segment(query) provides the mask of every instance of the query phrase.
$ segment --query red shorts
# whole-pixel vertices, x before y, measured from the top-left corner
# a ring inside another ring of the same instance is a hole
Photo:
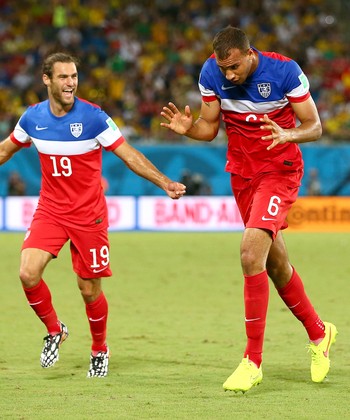
[[[231,186],[245,227],[250,228],[259,228],[271,231],[274,240],[278,231],[289,227],[286,219],[289,210],[297,198],[303,171],[295,171],[293,172],[274,172],[262,174],[253,179],[246,179],[231,173]]]
[[[73,269],[77,275],[84,279],[90,279],[111,276],[109,250],[109,243],[107,229],[85,232],[85,231],[62,225],[57,222],[45,217],[45,219],[37,216],[33,220],[30,227],[27,232],[22,246],[22,250],[28,248],[37,248],[49,252],[56,258],[59,252],[67,241],[70,240],[70,247]]]

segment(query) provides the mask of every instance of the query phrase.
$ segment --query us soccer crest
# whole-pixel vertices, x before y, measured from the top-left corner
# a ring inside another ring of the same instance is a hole
[[[83,130],[83,126],[82,123],[73,123],[71,124],[70,125],[70,130],[72,135],[77,138],[81,135]]]
[[[271,91],[271,87],[270,83],[261,83],[257,85],[258,89],[258,90],[260,94],[263,98],[267,98],[270,95]]]

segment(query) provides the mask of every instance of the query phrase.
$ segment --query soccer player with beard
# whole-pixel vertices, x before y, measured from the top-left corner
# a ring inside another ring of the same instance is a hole
[[[77,277],[77,282],[84,301],[92,338],[92,342],[88,377],[105,377],[108,372],[109,350],[107,343],[107,326],[108,304],[101,285],[101,278],[111,276],[108,231],[108,219],[107,208],[101,182],[102,148],[113,153],[138,175],[150,181],[165,191],[170,198],[177,199],[185,194],[185,185],[172,181],[158,170],[144,155],[128,144],[115,123],[100,107],[75,96],[78,85],[78,59],[61,52],[49,55],[43,62],[42,80],[47,89],[49,99],[30,107],[24,112],[10,136],[0,143],[0,164],[4,163],[24,147],[28,147],[33,143],[38,151],[41,166],[42,182],[38,205],[22,246],[20,269],[20,278],[29,304],[44,324],[48,332],[41,355],[41,367],[48,368],[53,366],[59,358],[59,347],[68,336],[68,329],[59,319],[53,306],[50,291],[43,278],[44,269],[50,261],[57,256],[64,244],[69,240],[73,267]]]
[[[199,87],[202,97],[202,104],[199,117],[195,122],[188,104],[182,113],[171,101],[160,114],[167,120],[160,125],[177,133],[199,141],[212,141],[218,133],[221,114],[225,124],[228,141],[226,171],[230,173],[232,190],[245,225],[240,248],[240,256],[244,279],[245,322],[247,342],[241,363],[223,385],[224,389],[245,392],[262,381],[262,354],[269,295],[269,277],[272,281],[280,296],[293,314],[304,325],[310,341],[309,348],[311,355],[311,377],[313,382],[322,382],[328,373],[330,365],[329,350],[337,335],[337,328],[332,324],[321,320],[305,292],[302,280],[289,260],[282,232],[287,226],[286,218],[289,210],[297,197],[303,173],[302,155],[298,144],[317,140],[322,134],[321,124],[315,104],[310,94],[308,79],[296,62],[289,58],[273,52],[261,52],[252,47],[245,33],[240,29],[229,26],[217,33],[213,41],[213,53],[203,65],[199,79]]]

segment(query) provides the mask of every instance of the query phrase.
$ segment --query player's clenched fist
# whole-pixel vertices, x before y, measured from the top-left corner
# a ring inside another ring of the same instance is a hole
[[[186,187],[184,184],[177,182],[170,182],[166,191],[166,192],[170,198],[174,199],[178,199],[183,196],[186,192]]]

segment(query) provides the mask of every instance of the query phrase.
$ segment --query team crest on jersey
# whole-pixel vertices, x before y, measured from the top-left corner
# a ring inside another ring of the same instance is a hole
[[[257,85],[258,89],[259,92],[262,97],[266,98],[270,95],[271,91],[271,84],[269,83],[261,83]]]
[[[82,123],[73,123],[69,125],[71,126],[70,127],[71,133],[74,137],[78,138],[82,133],[83,129],[83,127]]]

